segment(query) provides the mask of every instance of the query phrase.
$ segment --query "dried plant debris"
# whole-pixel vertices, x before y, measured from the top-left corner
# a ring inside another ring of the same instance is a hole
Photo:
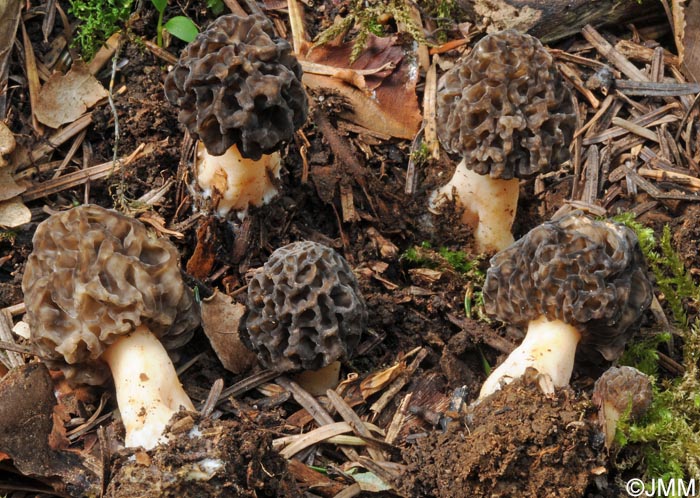
[[[100,477],[92,470],[96,462],[88,456],[75,451],[64,451],[68,445],[60,418],[55,415],[56,405],[53,382],[45,365],[40,363],[32,363],[14,369],[0,380],[0,461],[4,452],[11,460],[14,466],[24,475],[33,477],[50,485],[59,493],[74,496],[85,496],[99,493]]]
[[[596,214],[614,213],[622,207],[634,208],[638,215],[658,205],[675,208],[678,200],[699,201],[697,192],[700,187],[700,154],[695,137],[698,114],[692,95],[698,92],[697,84],[685,81],[678,60],[656,45],[645,45],[629,40],[621,40],[613,44],[592,26],[586,25],[581,32],[588,43],[566,53],[555,51],[560,67],[579,93],[590,102],[582,127],[577,131],[571,167],[574,175],[570,205],[585,208]],[[610,76],[600,85],[601,70]],[[629,199],[636,199],[634,205],[628,204]]]
[[[303,496],[288,471],[286,461],[271,448],[272,435],[248,422],[201,419],[195,414],[181,413],[173,419],[168,435],[170,442],[147,452],[141,451],[126,451],[117,455],[112,463],[113,476],[106,493],[107,498],[129,498],[192,497],[200,496],[254,498],[262,496],[274,496],[280,498],[299,498]]]

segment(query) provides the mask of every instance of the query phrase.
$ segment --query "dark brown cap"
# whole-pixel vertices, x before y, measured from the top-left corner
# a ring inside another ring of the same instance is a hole
[[[291,243],[274,251],[264,266],[256,271],[248,287],[248,312],[241,338],[246,345],[258,353],[258,357],[264,366],[283,372],[303,369],[315,370],[351,356],[359,342],[367,321],[367,310],[356,279],[347,261],[330,247],[311,241]]]
[[[535,37],[512,30],[508,30],[483,37],[468,55],[460,59],[441,81],[437,97],[437,127],[440,140],[446,150],[465,159],[468,168],[480,174],[502,179],[525,178],[549,170],[551,165],[557,166],[569,158],[568,146],[576,126],[576,114],[571,93],[555,65],[552,56]]]
[[[652,287],[646,272],[646,266],[635,232],[625,226],[608,221],[595,221],[576,212],[556,221],[547,222],[535,228],[508,248],[493,256],[483,289],[486,312],[502,321],[522,326],[542,315],[549,320],[560,320],[577,328],[582,335],[582,342],[596,349],[609,361],[620,355],[631,332],[631,326],[636,323],[653,298]]]
[[[165,92],[169,101],[180,108],[179,119],[188,129],[191,134],[201,139],[210,155],[223,155],[231,145],[236,145],[243,157],[256,160],[281,148],[284,143],[291,140],[295,131],[305,122],[307,114],[307,98],[301,82],[302,70],[287,41],[274,35],[272,23],[265,16],[256,14],[245,17],[234,15],[221,16],[184,49],[178,63],[165,80]]]

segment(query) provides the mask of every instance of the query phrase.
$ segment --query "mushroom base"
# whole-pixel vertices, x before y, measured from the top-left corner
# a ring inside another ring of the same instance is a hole
[[[232,145],[222,156],[213,156],[207,152],[202,142],[198,142],[194,169],[198,186],[204,199],[210,200],[214,211],[221,217],[225,217],[231,211],[237,211],[242,219],[245,215],[249,206],[260,206],[268,203],[278,192],[274,181],[280,178],[281,158],[279,153],[264,155],[257,161],[242,157],[237,147]]]
[[[511,245],[514,241],[511,229],[516,214],[519,191],[519,180],[515,178],[507,180],[492,178],[486,175],[480,175],[467,168],[466,161],[462,160],[458,165],[452,178],[446,185],[438,189],[431,194],[429,205],[431,211],[438,209],[448,200],[452,200],[455,195],[458,206],[463,207],[462,222],[473,227],[477,250],[481,252],[497,252]]]
[[[314,396],[319,396],[324,395],[328,389],[334,389],[338,386],[340,375],[341,361],[335,361],[320,369],[316,370],[306,370],[294,376],[295,381],[308,392]]]
[[[549,321],[543,316],[529,323],[527,334],[521,345],[510,354],[502,364],[497,367],[485,381],[480,392],[479,400],[500,389],[502,384],[523,376],[527,368],[534,368],[543,376],[550,380],[554,387],[563,387],[568,385],[573,369],[576,349],[581,337],[580,333],[572,326],[560,320]]]
[[[125,443],[127,447],[143,446],[146,450],[155,447],[160,441],[165,428],[174,414],[181,409],[194,411],[194,406],[180,384],[174,367],[165,349],[157,338],[144,326],[138,326],[134,332],[117,340],[103,353],[102,358],[109,366],[114,379],[118,405],[126,431]]]

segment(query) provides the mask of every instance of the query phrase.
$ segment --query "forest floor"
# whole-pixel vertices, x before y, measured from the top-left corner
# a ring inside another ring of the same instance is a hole
[[[654,268],[656,298],[631,342],[645,345],[623,359],[634,366],[651,357],[658,401],[649,417],[663,413],[685,422],[663,426],[651,417],[631,427],[624,447],[606,451],[591,396],[595,381],[610,363],[578,360],[570,386],[546,397],[531,380],[516,381],[464,414],[465,407],[477,397],[486,373],[519,344],[524,331],[485,318],[478,296],[489,257],[475,252],[471,229],[460,225],[458,209],[435,214],[427,210],[429,193],[446,182],[457,163],[440,151],[432,158],[427,124],[424,143],[412,140],[423,123],[424,94],[436,88],[427,76],[433,70],[438,76],[483,35],[477,23],[452,23],[443,42],[415,44],[390,15],[382,21],[386,37],[374,39],[353,68],[367,70],[365,82],[379,99],[346,80],[314,74],[305,80],[310,106],[309,119],[284,151],[279,193],[268,205],[251,209],[243,219],[222,220],[198,209],[191,186],[192,140],[178,122],[178,111],[164,96],[163,81],[185,44],[173,37],[164,49],[155,43],[156,8],[145,1],[112,46],[98,51],[99,62],[81,67],[81,77],[91,74],[102,88],[84,110],[53,127],[37,119],[38,107],[61,96],[38,97],[40,87],[77,57],[78,47],[68,50],[62,19],[70,4],[60,0],[23,10],[16,33],[4,47],[7,84],[2,100],[2,117],[18,145],[0,169],[0,258],[0,338],[7,349],[0,359],[10,371],[0,382],[0,493],[9,496],[237,496],[530,496],[623,497],[628,479],[697,478],[698,457],[678,456],[698,442],[682,435],[698,433],[698,403],[668,393],[688,393],[697,380],[697,331],[700,216],[700,146],[696,88],[683,76],[668,22],[594,30],[550,43],[550,51],[575,90],[579,126],[569,160],[553,171],[523,182],[513,231],[516,239],[554,216],[578,209],[598,218],[631,213],[637,223],[651,229],[656,242]],[[57,373],[37,369],[30,342],[21,336],[23,310],[22,276],[37,225],[54,212],[86,203],[114,208],[136,218],[177,246],[188,281],[205,301],[217,291],[244,305],[249,272],[263,265],[274,249],[298,240],[312,240],[332,247],[347,259],[358,278],[368,310],[368,325],[356,354],[342,365],[341,401],[317,397],[336,423],[358,417],[378,428],[355,447],[313,432],[324,425],[313,414],[313,399],[287,378],[260,378],[261,367],[237,375],[224,369],[201,328],[183,351],[177,364],[185,390],[204,413],[178,416],[170,443],[149,452],[121,449],[123,431],[110,387],[69,387]],[[327,0],[289,10],[287,3],[270,0],[263,5],[281,37],[310,39],[352,11],[350,3]],[[314,50],[305,60],[326,66],[348,66],[349,43]],[[202,28],[216,17],[205,5],[169,6],[165,16],[186,15]],[[205,458],[219,459],[227,464],[201,480],[191,479],[192,464]],[[318,439],[292,455],[278,452],[303,432]],[[197,438],[176,437],[195,425],[216,442],[214,449]],[[612,75],[612,88],[586,85],[602,72]],[[292,33],[291,15],[302,20],[306,33]],[[416,19],[429,31],[431,19],[419,8]],[[650,466],[659,458],[673,461],[674,469]],[[628,90],[618,81],[639,83],[636,95]],[[595,36],[601,34],[612,44],[612,53]],[[637,435],[647,427],[648,443]],[[78,95],[87,85],[69,90]]]

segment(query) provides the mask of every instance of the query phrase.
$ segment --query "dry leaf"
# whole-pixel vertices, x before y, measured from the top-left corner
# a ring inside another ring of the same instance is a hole
[[[684,45],[683,41],[686,22],[685,21],[685,8],[686,0],[672,0],[672,16],[674,40],[679,58],[682,62],[684,58]]]
[[[85,64],[81,62],[75,62],[67,74],[54,73],[42,87],[39,93],[35,115],[40,122],[53,128],[57,128],[63,124],[73,122],[99,101],[108,96],[108,92],[90,72]]]
[[[684,74],[689,81],[700,82],[700,1],[694,0],[690,2],[683,2],[685,8],[679,9],[683,17],[683,25],[680,33],[674,30],[674,35],[682,41],[678,49],[681,62],[681,67]],[[674,22],[676,17],[674,13]]]
[[[234,303],[231,297],[217,291],[211,297],[204,300],[201,305],[202,323],[203,329],[222,364],[226,369],[237,374],[243,373],[253,367],[257,362],[256,355],[241,342],[238,330],[239,323],[246,309],[242,304]]]
[[[0,227],[9,228],[16,227],[29,222],[31,219],[31,213],[18,196],[26,189],[16,184],[13,178],[14,166],[7,161],[5,157],[11,154],[15,148],[15,141],[14,136],[4,123],[0,122]]]
[[[203,280],[209,276],[215,263],[216,257],[216,248],[217,244],[214,224],[212,219],[205,219],[203,223],[197,228],[197,243],[192,255],[186,264],[187,273],[198,279]]]
[[[395,37],[380,38],[371,35],[367,47],[356,61],[348,69],[365,70],[379,69],[376,73],[363,75],[364,89],[359,89],[354,85],[337,78],[309,73],[304,73],[303,80],[307,87],[336,94],[345,99],[349,107],[339,113],[341,117],[377,133],[394,137],[412,139],[419,129],[422,119],[420,108],[415,90],[418,74],[414,61],[409,62],[402,47],[395,45],[396,41]],[[329,66],[347,69],[352,43],[338,45],[325,45],[314,49],[305,56],[306,60]]]
[[[363,398],[366,399],[373,394],[382,390],[386,386],[403,373],[406,369],[406,363],[402,361],[394,365],[381,371],[370,374],[362,381],[360,387]]]
[[[55,422],[62,423],[54,418],[54,409],[57,403],[51,378],[44,363],[31,363],[12,370],[0,380],[0,425],[3,429],[0,441],[0,452],[11,456],[15,467],[24,475],[39,477],[48,484],[53,485],[60,495],[66,495],[66,487],[71,488],[70,496],[95,496],[99,494],[99,477],[85,466],[85,461],[79,453],[67,451],[54,451],[49,444],[50,439],[62,430],[53,426]]]
[[[20,13],[24,3],[20,0],[7,0],[0,3],[0,88],[5,88],[5,84],[7,80],[9,57],[13,48],[20,17]]]
[[[0,227],[7,228],[12,228],[22,225],[31,221],[31,212],[22,202],[18,197],[7,201],[0,202]]]

